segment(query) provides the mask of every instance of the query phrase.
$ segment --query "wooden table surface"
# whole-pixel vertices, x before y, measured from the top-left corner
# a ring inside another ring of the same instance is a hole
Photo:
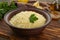
[[[18,37],[14,35],[12,30],[11,29],[4,21],[5,20],[1,20],[0,23],[0,35],[7,38],[11,40],[60,40],[60,25],[58,21],[52,20],[50,24],[45,28],[42,34],[36,36],[30,37]]]

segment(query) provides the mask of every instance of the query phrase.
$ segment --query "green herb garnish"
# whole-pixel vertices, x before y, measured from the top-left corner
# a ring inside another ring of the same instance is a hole
[[[36,14],[32,14],[29,19],[31,23],[33,23],[39,19],[34,15]]]
[[[17,6],[16,6],[14,1],[13,0],[9,6],[8,3],[9,2],[0,2],[0,21],[8,11],[13,10],[17,8]]]

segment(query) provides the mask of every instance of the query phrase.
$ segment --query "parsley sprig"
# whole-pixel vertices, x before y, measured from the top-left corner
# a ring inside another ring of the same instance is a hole
[[[8,3],[9,2],[0,2],[0,21],[9,10],[13,10],[17,8],[17,6],[16,6],[14,1],[13,0],[9,6]]]

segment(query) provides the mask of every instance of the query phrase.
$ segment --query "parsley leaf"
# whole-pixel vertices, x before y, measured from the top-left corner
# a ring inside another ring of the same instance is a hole
[[[29,18],[30,22],[33,23],[39,19],[34,15],[36,14],[32,14]]]

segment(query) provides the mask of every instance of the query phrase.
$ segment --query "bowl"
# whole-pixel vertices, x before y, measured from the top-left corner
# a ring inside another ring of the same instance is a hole
[[[50,22],[51,21],[51,17],[49,13],[50,12],[47,12],[43,10],[37,8],[33,6],[25,4],[24,6],[22,3],[21,7],[18,8],[5,14],[4,19],[5,22],[7,22],[5,23],[9,25],[15,34],[20,35],[26,35],[27,36],[32,35],[36,35],[41,33],[46,27]],[[38,13],[43,15],[46,19],[46,23],[41,27],[37,28],[26,29],[20,28],[15,27],[9,23],[9,20],[16,14],[22,11],[34,11]]]

